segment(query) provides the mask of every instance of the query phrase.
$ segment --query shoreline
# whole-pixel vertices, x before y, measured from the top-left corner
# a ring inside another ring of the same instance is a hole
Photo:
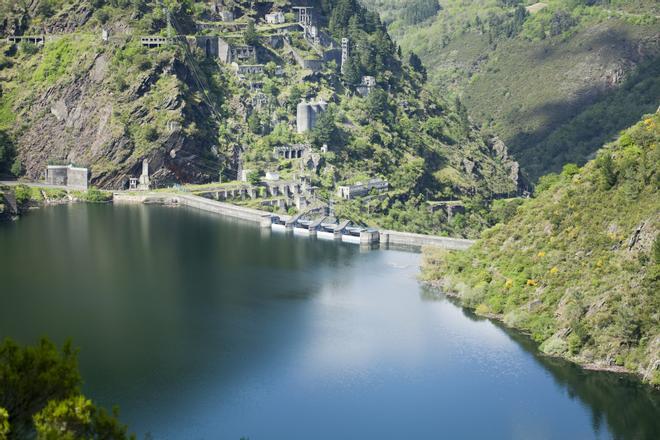
[[[508,329],[519,333],[527,338],[536,345],[536,351],[538,355],[550,358],[560,359],[575,365],[586,371],[594,371],[618,374],[633,378],[641,384],[655,390],[660,390],[660,388],[646,382],[641,374],[628,370],[621,366],[615,365],[603,365],[596,362],[581,362],[577,359],[564,356],[560,356],[548,354],[539,349],[540,344],[532,339],[530,333],[522,329],[508,325],[503,319],[503,315],[494,314],[490,313],[486,314],[477,314],[475,308],[468,307],[462,303],[461,298],[457,293],[445,290],[443,280],[434,280],[432,281],[421,281],[421,283],[433,289],[437,295],[442,295],[446,297],[457,306],[472,313],[476,316],[489,320]]]

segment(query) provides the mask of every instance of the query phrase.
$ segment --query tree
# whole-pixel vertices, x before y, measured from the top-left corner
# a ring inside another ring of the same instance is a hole
[[[297,86],[299,85],[293,85],[290,91],[289,99],[288,100],[287,104],[289,108],[295,110],[297,106],[297,104],[301,101],[303,94],[302,90]]]
[[[108,439],[127,439],[126,427],[121,425],[117,420],[116,410],[111,417],[102,409],[97,408],[91,401],[83,396],[79,395],[58,401],[50,401],[46,407],[34,416],[34,422],[39,440],[78,440],[97,439],[101,440]]]
[[[61,353],[53,343],[44,339],[34,347],[21,348],[11,340],[5,340],[0,346],[0,406],[8,411],[12,428],[12,434],[24,433],[30,430],[33,414],[39,411],[52,399],[61,399],[78,392],[81,384],[81,379],[78,369],[76,353],[69,342],[65,344]]]
[[[406,22],[413,25],[422,22],[435,15],[440,9],[440,5],[437,0],[413,0],[404,10],[403,17]]]
[[[0,432],[8,425],[8,439],[33,438],[35,430],[35,415],[48,408],[44,414],[38,418],[41,422],[41,427],[45,429],[50,421],[54,421],[56,414],[66,415],[67,404],[60,408],[59,403],[80,395],[81,377],[78,370],[77,353],[68,341],[63,347],[61,351],[50,341],[43,339],[35,346],[21,347],[7,338],[0,346],[0,409]],[[93,417],[93,427],[100,431],[89,430],[83,438],[126,439],[125,427],[122,435],[113,435],[120,432],[116,414],[110,416],[92,405],[88,411]],[[82,436],[48,436],[43,438],[53,438],[78,439]]]
[[[246,26],[244,33],[244,40],[247,45],[255,46],[259,44],[259,37],[255,27],[255,23],[254,20],[249,20]]]
[[[250,171],[247,175],[247,180],[250,184],[255,186],[259,184],[261,181],[261,172],[258,170],[253,170],[255,171]]]
[[[0,175],[8,173],[14,160],[15,152],[14,145],[12,140],[10,136],[5,132],[0,130]]]
[[[345,83],[353,85],[359,84],[361,81],[361,70],[358,62],[356,58],[350,55],[344,69],[344,79]]]
[[[312,142],[319,147],[325,144],[330,145],[336,141],[337,137],[337,129],[335,119],[336,118],[334,108],[330,107],[329,109],[318,116],[315,124],[311,132]]]
[[[369,95],[367,99],[367,111],[370,118],[375,119],[382,119],[387,113],[390,109],[389,104],[389,99],[387,93],[383,90],[379,88],[375,88]]]
[[[421,74],[425,82],[427,78],[427,71],[418,55],[414,52],[410,52],[408,61],[413,70]]]

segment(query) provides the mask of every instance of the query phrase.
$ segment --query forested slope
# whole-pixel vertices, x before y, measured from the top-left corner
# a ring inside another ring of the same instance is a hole
[[[584,163],[603,143],[613,139],[617,132],[631,125],[645,113],[654,111],[660,98],[660,76],[658,71],[660,47],[659,7],[655,1],[578,1],[556,0],[541,2],[510,0],[473,0],[469,1],[435,0],[417,0],[410,2],[395,0],[365,0],[366,4],[381,11],[390,31],[403,50],[416,52],[427,65],[431,82],[444,91],[460,95],[475,120],[491,129],[502,138],[522,167],[534,180],[549,171],[559,171],[564,163]]]
[[[462,253],[426,252],[424,276],[480,314],[501,319],[508,325],[529,332],[546,354],[566,357],[579,363],[607,369],[620,369],[639,374],[647,381],[660,385],[660,373],[660,114],[648,116],[621,135],[617,141],[602,148],[597,158],[581,168],[569,164],[560,175],[550,175],[542,179],[538,196],[524,203],[510,221],[485,231],[474,247]]]

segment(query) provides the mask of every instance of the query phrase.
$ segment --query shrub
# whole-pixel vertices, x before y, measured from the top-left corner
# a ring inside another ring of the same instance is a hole
[[[32,194],[31,190],[28,186],[24,185],[19,185],[14,188],[14,192],[17,204],[20,206],[25,206],[30,202],[32,198]]]
[[[13,175],[17,177],[21,175],[23,172],[23,167],[22,163],[20,159],[16,158],[13,163],[10,170]]]
[[[540,350],[545,353],[554,356],[558,356],[564,354],[567,350],[567,342],[557,336],[553,336],[548,339],[540,346]]]
[[[159,133],[156,127],[152,126],[149,126],[145,128],[144,135],[145,139],[150,142],[155,142],[159,137]]]
[[[9,419],[9,415],[6,409],[0,407],[0,440],[4,440],[8,438],[8,435],[10,431]]]
[[[92,186],[89,190],[82,194],[82,200],[93,203],[99,203],[106,202],[112,200],[112,193],[106,191],[102,191]]]

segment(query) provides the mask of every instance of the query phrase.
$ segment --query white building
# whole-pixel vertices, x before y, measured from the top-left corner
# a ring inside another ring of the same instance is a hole
[[[233,12],[225,10],[221,10],[218,14],[222,22],[233,22],[235,17],[234,16]]]
[[[265,15],[265,21],[269,24],[281,24],[285,23],[285,17],[282,11],[277,11],[275,12],[269,13]]]
[[[348,200],[352,199],[356,197],[361,197],[369,194],[373,190],[380,192],[388,191],[389,185],[387,181],[380,179],[371,179],[366,183],[358,182],[353,185],[345,185],[337,187],[337,195],[342,198]]]

